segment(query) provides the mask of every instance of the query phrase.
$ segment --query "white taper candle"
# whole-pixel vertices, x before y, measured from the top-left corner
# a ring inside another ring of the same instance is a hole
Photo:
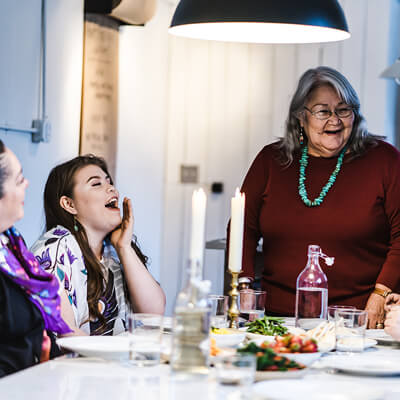
[[[228,266],[229,270],[235,272],[240,272],[242,265],[243,237],[244,218],[245,198],[245,194],[240,192],[238,188],[236,190],[235,197],[231,199],[231,219],[230,226],[229,249],[229,261]]]

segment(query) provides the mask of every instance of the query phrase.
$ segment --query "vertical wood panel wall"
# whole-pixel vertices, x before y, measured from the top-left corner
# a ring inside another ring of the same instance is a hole
[[[181,164],[194,164],[199,166],[200,182],[208,193],[206,240],[225,237],[227,224],[230,213],[230,200],[236,186],[240,186],[251,162],[262,147],[282,135],[289,103],[299,77],[307,68],[319,65],[327,65],[338,69],[346,75],[357,90],[371,130],[375,133],[385,134],[385,120],[390,99],[387,95],[388,82],[378,77],[390,62],[388,51],[389,45],[389,14],[392,0],[341,0],[352,34],[352,39],[340,43],[293,45],[236,44],[185,39],[168,36],[168,71],[165,85],[167,89],[167,115],[164,129],[157,133],[165,142],[164,197],[163,201],[162,242],[160,249],[160,273],[161,283],[167,294],[167,313],[171,313],[176,293],[181,286],[184,267],[187,263],[190,227],[190,207],[192,190],[199,185],[180,184],[179,173]],[[223,279],[223,251],[205,250],[205,278],[212,280],[212,292],[222,293]],[[174,0],[161,0],[163,16],[157,19],[170,20],[176,4]],[[224,182],[223,194],[211,194],[209,189],[212,182]],[[154,24],[150,23],[143,29],[154,30]],[[150,90],[158,91],[157,87],[153,85]]]

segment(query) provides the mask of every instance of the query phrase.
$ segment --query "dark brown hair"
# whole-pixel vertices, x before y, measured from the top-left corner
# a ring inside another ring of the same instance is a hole
[[[105,282],[103,277],[101,264],[97,259],[89,245],[88,239],[84,227],[75,219],[74,221],[74,216],[61,207],[59,199],[63,196],[73,198],[73,191],[75,184],[75,176],[78,171],[84,167],[90,165],[95,165],[99,167],[109,176],[109,174],[105,160],[99,157],[92,155],[85,155],[76,157],[69,161],[59,165],[52,169],[47,180],[44,191],[44,206],[46,222],[46,229],[49,230],[61,224],[73,234],[79,245],[83,255],[85,266],[87,270],[87,298],[90,317],[97,318],[104,324],[104,318],[98,309],[98,302],[102,294]],[[135,236],[131,244],[139,258],[145,266],[148,258],[142,254],[136,242]],[[74,223],[80,228],[75,232]],[[126,297],[129,302],[129,297],[126,292]]]

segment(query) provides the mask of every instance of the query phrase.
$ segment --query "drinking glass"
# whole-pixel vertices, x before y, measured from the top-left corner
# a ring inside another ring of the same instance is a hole
[[[210,319],[211,327],[218,328],[223,328],[227,327],[228,296],[220,295],[209,295],[208,298],[211,308],[211,317]]]
[[[223,357],[218,357],[215,361],[215,375],[218,383],[225,385],[238,385],[244,387],[248,387],[254,382],[256,367],[256,358],[253,354],[247,353],[235,353],[237,354]]]
[[[330,322],[334,322],[335,320],[335,311],[337,310],[342,310],[340,311],[355,309],[357,308],[353,306],[339,305],[329,305],[327,311],[328,309],[328,321]]]
[[[367,311],[355,309],[349,309],[345,310],[335,310],[335,324],[336,346],[336,351],[341,352],[362,352],[364,349],[365,333],[368,319],[368,315]]]
[[[158,365],[160,361],[162,335],[163,319],[163,315],[140,313],[132,313],[128,315],[128,328],[130,340],[129,343],[129,363],[133,365],[142,366]]]
[[[239,304],[240,312],[241,316],[249,321],[253,321],[264,316],[266,295],[266,292],[261,290],[256,290],[246,289],[239,292],[240,301]]]

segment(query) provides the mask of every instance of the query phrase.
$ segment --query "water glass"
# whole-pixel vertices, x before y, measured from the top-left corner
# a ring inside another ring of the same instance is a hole
[[[254,382],[256,367],[256,359],[255,355],[248,353],[237,353],[233,355],[222,357],[218,357],[215,361],[215,375],[218,383],[224,385],[237,385],[245,387],[249,387]]]
[[[227,321],[228,301],[228,296],[220,295],[209,295],[208,298],[211,309],[211,317],[210,319],[211,327],[218,328],[224,328],[228,325]]]
[[[266,292],[261,290],[256,290],[246,289],[239,292],[240,301],[239,304],[240,312],[241,316],[249,321],[253,321],[264,316],[266,295]]]
[[[357,308],[353,306],[339,305],[330,305],[327,310],[328,312],[328,321],[330,322],[334,322],[335,320],[335,314],[336,310],[342,310],[340,311],[355,309]]]
[[[361,352],[364,350],[365,334],[368,319],[368,315],[367,311],[355,309],[349,309],[345,310],[335,310],[335,324],[336,346],[336,351],[341,352]]]
[[[130,340],[129,343],[129,362],[131,365],[142,366],[158,365],[160,361],[163,322],[163,316],[157,314],[131,313],[128,317],[128,328]]]

